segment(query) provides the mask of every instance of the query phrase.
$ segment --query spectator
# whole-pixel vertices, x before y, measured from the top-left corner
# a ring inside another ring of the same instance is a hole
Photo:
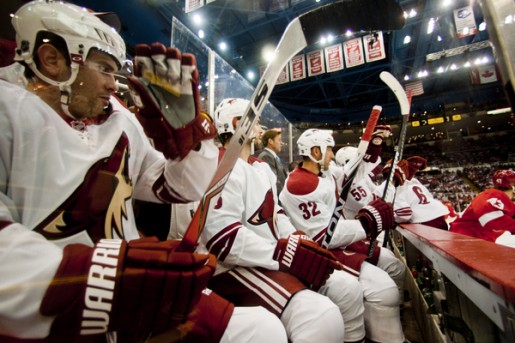
[[[277,191],[279,194],[284,185],[284,182],[288,173],[288,171],[278,154],[280,153],[284,144],[282,140],[282,134],[280,130],[272,129],[265,131],[261,138],[264,149],[257,157],[268,163],[277,178]]]

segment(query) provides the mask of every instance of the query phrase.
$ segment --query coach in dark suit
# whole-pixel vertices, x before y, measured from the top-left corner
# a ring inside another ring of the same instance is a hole
[[[277,177],[277,191],[279,195],[284,185],[285,180],[287,175],[287,168],[283,163],[278,155],[282,148],[283,142],[281,136],[281,131],[276,129],[271,129],[262,134],[262,143],[265,149],[260,153],[258,157],[270,165],[271,168]]]

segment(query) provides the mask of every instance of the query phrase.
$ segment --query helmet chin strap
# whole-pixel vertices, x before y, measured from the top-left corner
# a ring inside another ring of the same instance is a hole
[[[79,69],[79,65],[75,63],[72,63],[71,68],[71,75],[69,79],[65,81],[61,82],[56,81],[49,78],[41,73],[37,68],[32,59],[30,62],[25,62],[28,66],[37,77],[42,80],[51,85],[59,87],[61,94],[60,99],[61,107],[64,113],[68,116],[73,119],[78,119],[71,114],[68,107],[71,99],[71,85],[75,80],[78,74]]]

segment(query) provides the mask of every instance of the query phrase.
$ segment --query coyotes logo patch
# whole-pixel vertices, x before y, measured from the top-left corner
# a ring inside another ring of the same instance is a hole
[[[123,238],[122,218],[127,218],[125,203],[132,195],[132,184],[128,170],[129,144],[126,135],[122,134],[110,156],[100,160],[93,164],[86,174],[83,181],[70,196],[43,221],[34,230],[50,240],[62,239],[73,235],[81,231],[86,231],[94,243],[103,238]]]

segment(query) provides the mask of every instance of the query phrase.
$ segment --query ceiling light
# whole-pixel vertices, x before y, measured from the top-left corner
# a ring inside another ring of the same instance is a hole
[[[410,80],[410,76],[406,74],[404,77],[405,82],[406,81]]]
[[[349,37],[352,35],[352,31],[351,30],[347,30],[345,34],[348,38]]]
[[[255,76],[254,72],[250,71],[248,72],[247,73],[247,78],[252,81],[253,79],[254,81]]]
[[[405,44],[409,44],[411,41],[411,36],[407,35],[404,37],[403,43]]]
[[[194,14],[192,18],[194,24],[198,26],[199,25],[201,25],[203,21],[202,17],[198,14]]]
[[[486,24],[484,21],[480,23],[478,28],[480,32],[481,31],[484,31],[486,28]]]
[[[417,11],[415,9],[411,9],[408,14],[405,10],[403,14],[405,18],[412,18],[416,16],[417,15]]]
[[[273,60],[275,53],[275,47],[274,47],[271,45],[266,45],[262,50],[262,57],[267,63]]]
[[[443,73],[444,72],[444,68],[441,66],[437,69],[437,73]]]
[[[219,48],[223,51],[225,51],[227,48],[227,44],[224,42],[220,42],[219,44]]]
[[[199,38],[201,38],[201,39],[205,37],[205,34],[203,30],[199,30],[198,33]]]
[[[427,77],[429,74],[427,70],[422,70],[417,73],[417,77],[420,78]]]
[[[434,18],[430,18],[429,22],[428,23],[427,34],[431,34],[434,30],[435,23],[435,19]]]
[[[451,0],[443,0],[442,4],[445,8],[446,7],[451,5],[453,1]]]
[[[509,15],[505,17],[504,23],[507,24],[511,24],[513,21],[513,15]]]
[[[450,68],[451,70],[455,70],[458,69],[456,65],[454,63],[452,64],[451,64]]]
[[[442,40],[442,38],[439,34],[437,37],[437,41],[441,42]]]
[[[471,66],[471,64],[468,60],[466,63],[465,61],[464,67],[468,67],[467,68]]]

